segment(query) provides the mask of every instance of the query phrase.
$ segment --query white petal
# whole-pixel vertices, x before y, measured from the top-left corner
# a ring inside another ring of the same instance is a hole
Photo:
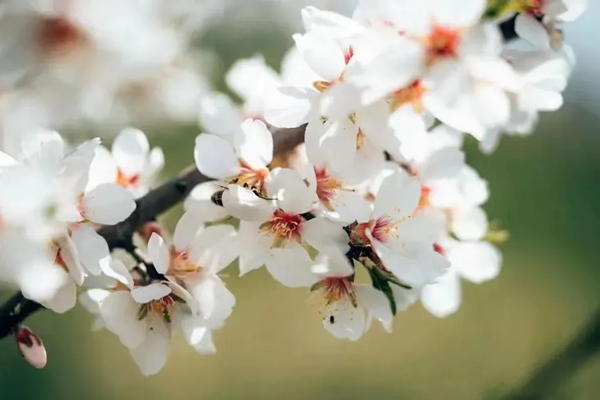
[[[331,247],[329,248],[324,248],[320,251],[311,268],[312,273],[318,275],[320,279],[334,277],[346,277],[354,274],[354,270],[348,259],[346,258],[345,254],[335,247]]]
[[[102,272],[107,276],[114,279],[128,287],[129,288],[133,288],[134,284],[133,278],[129,272],[129,271],[123,262],[115,258],[111,258],[109,263],[101,263]]]
[[[330,304],[324,311],[325,316],[323,319],[323,324],[326,330],[336,337],[343,339],[347,339],[355,341],[361,337],[365,330],[365,314],[362,307],[356,308],[352,306],[349,301],[338,301]]]
[[[56,131],[42,130],[25,133],[21,138],[21,151],[24,159],[33,161],[40,162],[44,165],[54,165],[63,157],[64,149],[64,143],[61,136]]]
[[[170,287],[162,283],[151,283],[151,284],[134,288],[131,292],[131,296],[137,303],[144,304],[148,303],[154,300],[158,300],[170,294],[172,291]]]
[[[70,276],[71,276],[77,285],[82,286],[85,276],[85,272],[80,262],[80,257],[75,245],[69,236],[65,236],[57,240],[57,243],[59,247],[60,256],[66,265]]]
[[[136,209],[136,204],[131,195],[127,190],[115,184],[104,184],[99,186],[87,193],[84,198],[86,217],[93,222],[106,225],[114,225],[126,219]]]
[[[459,149],[451,147],[446,147],[430,155],[424,166],[420,168],[419,173],[420,178],[424,181],[435,179],[452,178],[457,176],[465,162],[465,154]]]
[[[217,273],[232,263],[239,256],[239,241],[237,229],[230,225],[212,225],[202,230],[192,247],[191,259],[199,265],[203,266],[204,270],[213,273]]]
[[[393,220],[402,218],[412,214],[416,209],[419,203],[421,195],[421,184],[418,179],[409,177],[404,171],[399,171],[385,178],[376,196],[373,214],[375,218],[386,215],[391,216]]]
[[[480,207],[471,207],[473,208],[457,209],[453,211],[451,219],[451,226],[452,230],[457,237],[462,240],[478,240],[486,235],[488,227],[488,221],[485,212]]]
[[[292,87],[282,87],[268,94],[265,104],[265,111],[264,115],[267,122],[274,126],[282,128],[293,128],[298,127],[310,121],[318,115],[317,111],[313,104],[319,96],[321,94],[315,90]]]
[[[351,35],[362,33],[365,29],[361,24],[352,19],[331,11],[324,11],[312,6],[309,6],[302,9],[302,19],[304,27],[307,32],[314,32],[321,36],[337,39],[345,38]]]
[[[317,217],[302,224],[302,239],[308,244],[314,248],[320,250],[326,247],[336,247],[343,253],[347,252],[349,248],[348,244],[349,240],[347,233],[343,229],[343,225],[339,223],[328,220],[324,218]]]
[[[273,138],[263,121],[248,119],[242,123],[240,129],[236,130],[234,139],[235,143],[235,148],[238,155],[247,165],[253,169],[258,170],[265,168],[272,160],[273,154]]]
[[[120,132],[113,143],[112,148],[112,153],[117,165],[125,175],[130,176],[143,172],[146,167],[147,157],[150,147],[147,139],[145,135],[141,130],[132,128],[126,128]]]
[[[207,132],[227,138],[232,135],[237,128],[240,121],[240,116],[233,103],[227,95],[220,93],[211,93],[200,100],[200,123]]]
[[[271,255],[266,261],[266,265],[267,269],[273,278],[285,286],[290,287],[309,287],[320,280],[311,270],[312,261],[305,249],[298,245],[282,248],[273,249]]]
[[[332,81],[338,79],[342,73],[345,67],[345,57],[344,53],[340,47],[336,42],[325,37],[321,37],[315,34],[308,33],[304,35],[294,35],[294,39],[298,48],[307,64],[325,81]]]
[[[222,202],[225,210],[231,215],[241,220],[250,221],[266,221],[272,213],[274,209],[271,201],[259,197],[251,191],[238,185],[234,185],[229,185],[228,189],[223,193]]]
[[[89,191],[102,184],[109,183],[115,183],[117,180],[117,166],[111,153],[104,146],[98,146],[95,156],[91,164],[90,169],[88,182],[86,187],[86,191]]]
[[[538,48],[550,50],[550,40],[549,35],[542,23],[527,13],[521,13],[517,15],[515,23],[515,31],[519,37],[526,40]]]
[[[440,318],[446,317],[456,312],[460,308],[462,294],[461,289],[460,280],[454,272],[449,271],[446,275],[438,279],[438,282],[425,286],[422,292],[422,296],[421,300],[424,307],[433,315]]]
[[[426,284],[434,282],[439,276],[443,275],[449,264],[442,256],[433,251],[432,247],[428,246],[411,245],[401,249],[397,249],[393,250],[381,243],[372,240],[372,242],[377,254],[381,259],[385,267],[389,270],[402,282],[415,288],[421,288]]]
[[[101,264],[106,263],[110,263],[110,251],[105,239],[97,233],[93,227],[89,225],[83,225],[74,229],[71,237],[78,251],[79,257],[84,268],[90,273],[94,275],[99,275],[102,271]]]
[[[298,173],[286,168],[276,168],[271,173],[266,180],[266,185],[267,193],[270,198],[275,198],[278,207],[287,213],[294,214],[301,214],[310,211],[313,207],[317,200],[316,192],[307,186]]]
[[[239,258],[240,274],[241,276],[264,265],[268,256],[268,252],[272,243],[272,239],[262,234],[259,229],[260,222],[251,222],[242,220],[240,223],[239,232],[240,254]]]
[[[0,167],[4,167],[13,166],[17,165],[19,163],[14,158],[7,154],[1,151],[0,152]]]
[[[172,242],[176,249],[182,250],[191,246],[201,228],[203,227],[202,220],[194,211],[183,213],[183,216],[179,219],[174,232]]]
[[[223,187],[215,182],[206,182],[196,186],[190,193],[184,203],[184,210],[193,212],[196,217],[199,221],[212,222],[226,218],[228,214],[224,207],[216,206],[211,200],[212,195],[216,192],[224,189]]]
[[[55,296],[51,300],[44,303],[43,304],[45,307],[50,309],[57,313],[61,314],[69,310],[75,306],[77,299],[76,295],[77,291],[77,288],[75,284],[71,279],[65,285],[58,290]]]
[[[499,274],[502,262],[502,255],[498,249],[489,243],[485,242],[475,242],[471,243],[461,243],[454,247],[450,250],[447,257],[458,274],[468,280],[475,283],[482,283],[496,278]]]
[[[377,290],[371,286],[365,285],[355,285],[354,289],[357,299],[358,304],[364,307],[367,312],[366,330],[368,330],[373,319],[379,320],[386,331],[391,332],[391,328],[393,316],[388,299],[381,291]]]
[[[324,156],[326,160],[336,172],[344,173],[350,168],[355,160],[357,150],[358,126],[352,123],[347,117],[327,125],[327,130],[320,136],[318,145],[320,150]],[[309,159],[312,159],[309,154]]]
[[[226,287],[219,277],[215,276],[211,276],[202,279],[190,288],[190,292],[194,298],[198,301],[200,310],[202,317],[211,322],[218,325],[227,319],[232,313],[235,302],[235,297]]]
[[[209,177],[215,179],[224,179],[236,175],[239,171],[239,164],[233,148],[225,139],[215,135],[201,134],[196,139],[195,144],[194,157],[196,166],[200,172]]]
[[[93,314],[100,314],[100,308],[102,303],[111,293],[110,291],[103,289],[90,289],[80,294],[78,298],[80,304],[89,312]]]
[[[130,349],[131,355],[143,374],[146,376],[154,375],[160,371],[166,363],[169,352],[171,340],[171,333],[169,328],[163,320],[156,318],[148,320],[148,331],[143,341],[139,346]]]
[[[111,294],[103,300],[100,309],[101,315],[106,325],[107,329],[119,336],[120,341],[126,346],[130,348],[138,346],[145,338],[147,325],[145,320],[139,320],[138,315],[140,305],[134,301],[129,291],[118,291]]]

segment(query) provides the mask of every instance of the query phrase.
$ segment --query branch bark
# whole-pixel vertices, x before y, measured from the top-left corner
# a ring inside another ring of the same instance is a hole
[[[597,310],[593,317],[589,320],[572,340],[561,350],[555,354],[533,372],[524,384],[517,390],[504,397],[504,400],[536,400],[541,399],[550,394],[582,367],[587,362],[600,351],[600,310]]]
[[[211,179],[201,174],[194,166],[185,171],[177,177],[152,190],[145,196],[136,201],[137,207],[130,217],[115,226],[105,226],[98,231],[100,235],[104,237],[108,244],[110,249],[121,247],[130,241],[131,235],[145,223],[151,221],[168,210],[184,200],[195,186]],[[17,292],[5,304],[0,307],[0,339],[10,335],[13,329],[34,313],[45,307],[23,297],[22,292]],[[303,142],[306,125],[295,128],[283,129],[269,126],[274,142],[274,154],[278,155],[288,152]]]

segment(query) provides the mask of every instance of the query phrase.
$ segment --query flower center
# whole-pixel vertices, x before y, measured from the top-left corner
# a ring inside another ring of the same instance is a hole
[[[433,248],[435,252],[439,253],[440,255],[445,256],[446,251],[445,250],[440,244],[436,242],[436,243],[433,244]]]
[[[282,247],[290,241],[295,241],[301,244],[301,236],[302,224],[304,220],[300,215],[288,214],[281,210],[276,210],[273,214],[270,220],[266,221],[260,226],[260,230],[273,237],[273,248]]]
[[[392,236],[397,235],[397,229],[398,231],[397,223],[394,223],[389,216],[385,215],[374,220],[364,223],[357,224],[353,229],[351,235],[351,241],[355,244],[361,244],[365,245],[370,244],[370,240],[366,234],[365,230],[369,229],[374,240],[384,243]]]
[[[418,208],[420,209],[424,209],[430,206],[430,200],[431,188],[425,185],[421,185],[421,196],[419,202]]]
[[[44,18],[39,29],[38,36],[39,44],[43,52],[52,55],[60,55],[68,52],[84,40],[84,36],[82,31],[70,21],[64,18],[56,17]]]
[[[171,310],[176,302],[175,298],[172,294],[168,294],[170,295],[165,296],[160,299],[151,301],[151,302],[141,305],[138,314],[138,319],[141,320],[145,318],[149,315],[160,318],[164,319],[166,323],[171,323]]]
[[[194,263],[189,260],[189,254],[187,250],[182,251],[178,251],[171,245],[170,252],[171,257],[170,259],[170,263],[167,275],[173,276],[178,280],[182,281],[189,277],[197,274],[200,272],[201,268]]]
[[[327,303],[325,304],[330,304],[334,302],[348,298],[354,295],[352,289],[352,285],[350,281],[346,278],[326,278],[322,283],[322,291]]]
[[[318,197],[320,201],[329,211],[333,211],[332,207],[331,202],[336,196],[336,191],[341,188],[341,183],[331,175],[326,167],[321,168],[315,167],[315,172],[317,184],[316,192]]]
[[[269,174],[269,169],[265,168],[258,170],[254,170],[244,164],[244,162],[240,160],[241,168],[240,174],[228,180],[227,183],[234,184],[241,186],[250,190],[260,197],[265,197],[265,189],[264,184],[265,180]]]
[[[546,0],[529,0],[526,5],[526,7],[525,11],[528,13],[533,15],[537,17],[541,17],[543,15],[543,11],[545,7]]]
[[[424,93],[425,93],[425,89],[420,80],[416,80],[408,86],[398,90],[392,94],[390,105],[391,111],[393,112],[403,106],[408,104],[412,104],[415,112],[419,113],[423,112],[422,98]]]
[[[123,171],[119,168],[117,171],[116,185],[117,184],[124,188],[134,187],[137,186],[139,178],[139,174],[135,174],[130,176],[125,175]]]
[[[380,242],[385,243],[391,235],[392,236],[397,235],[397,228],[396,224],[392,223],[390,216],[383,216],[376,219],[372,225],[371,232],[374,239]]]
[[[427,66],[430,66],[443,59],[450,58],[455,58],[458,56],[458,52],[461,36],[460,37],[461,31],[457,29],[451,29],[438,25],[433,28],[430,34],[425,40],[426,52],[427,52],[426,61]]]

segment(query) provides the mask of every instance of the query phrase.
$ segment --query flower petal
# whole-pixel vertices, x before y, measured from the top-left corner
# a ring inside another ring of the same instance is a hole
[[[131,292],[131,296],[137,303],[144,304],[148,303],[154,300],[159,300],[168,295],[173,291],[168,285],[161,283],[151,283],[151,284],[134,288]]]
[[[126,219],[136,209],[136,204],[131,194],[125,189],[115,184],[102,184],[91,191],[85,194],[84,198],[86,217],[92,222],[105,225],[114,225]]]
[[[349,250],[349,240],[348,235],[344,230],[342,224],[328,220],[324,218],[317,217],[303,223],[302,230],[302,239],[309,245],[318,250],[329,247],[337,247],[343,254]]]
[[[421,300],[424,307],[433,315],[439,318],[444,318],[456,312],[459,308],[461,303],[462,293],[459,277],[454,272],[450,271],[446,274],[439,278],[437,282],[426,286],[423,290]]]
[[[264,169],[272,161],[273,153],[273,138],[263,121],[248,119],[241,124],[240,128],[236,130],[234,139],[236,152],[241,159],[251,168],[255,170]]]
[[[233,184],[228,186],[228,189],[223,193],[222,202],[225,210],[231,215],[241,220],[250,221],[266,221],[272,213],[274,209],[272,202],[259,197],[251,191],[238,185]]]
[[[233,148],[225,139],[215,135],[205,134],[201,134],[196,139],[195,144],[194,157],[196,166],[200,172],[209,177],[215,179],[224,179],[236,175],[239,171],[239,164]]]
[[[502,262],[502,255],[498,249],[489,243],[485,242],[463,242],[453,247],[448,253],[447,257],[458,274],[468,280],[475,283],[484,283],[497,277],[500,271]]]
[[[90,225],[82,225],[73,230],[71,238],[77,249],[81,262],[86,270],[93,275],[98,275],[102,273],[101,264],[110,262],[110,253],[108,245],[105,239],[97,233],[95,229]]]
[[[309,287],[320,280],[311,270],[312,261],[305,249],[298,245],[282,248],[273,249],[270,256],[266,261],[266,265],[267,269],[273,278],[282,284],[287,287]]]
[[[419,203],[421,195],[421,184],[418,179],[409,177],[404,171],[397,171],[384,179],[376,196],[373,213],[374,217],[378,218],[385,215],[392,217],[393,220],[400,219],[410,215],[415,211]]]
[[[301,214],[310,211],[313,207],[317,200],[316,192],[312,189],[310,189],[297,172],[284,168],[276,168],[271,173],[266,180],[266,187],[268,196],[276,199],[277,206],[287,213],[296,214]]]
[[[132,297],[130,292],[126,291],[118,291],[112,293],[102,301],[100,309],[101,315],[106,325],[107,329],[119,336],[120,341],[126,346],[130,348],[136,347],[143,342],[146,335],[147,326],[146,321],[138,318],[139,309],[140,305]]]
[[[150,148],[149,143],[145,135],[141,130],[132,128],[126,128],[121,131],[113,143],[112,148],[113,156],[119,168],[125,175],[130,176],[140,174],[146,168],[147,158]]]
[[[145,338],[141,344],[134,348],[130,348],[131,355],[143,374],[146,376],[154,375],[160,371],[166,363],[169,352],[171,340],[171,333],[166,323],[162,320],[157,318],[148,319],[148,329]]]

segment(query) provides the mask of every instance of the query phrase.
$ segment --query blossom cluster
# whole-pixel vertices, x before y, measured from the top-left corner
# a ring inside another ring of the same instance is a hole
[[[308,6],[301,11],[305,33],[294,35],[295,45],[285,57],[280,75],[258,56],[235,63],[225,80],[244,103],[239,108],[225,94],[210,92],[200,101],[200,123],[206,132],[196,138],[193,156],[197,168],[209,181],[194,187],[184,204],[185,211],[171,236],[159,222],[147,223],[112,250],[97,229],[123,221],[136,209],[134,200],[147,193],[164,162],[161,149],[151,149],[143,132],[132,128],[123,130],[108,151],[96,138],[70,150],[55,131],[34,131],[21,135],[17,152],[0,154],[0,279],[17,285],[26,297],[60,313],[74,306],[77,287],[84,287],[78,299],[97,318],[94,328],[105,328],[118,336],[145,375],[157,374],[166,362],[172,335],[177,332],[200,354],[216,352],[212,337],[232,313],[236,300],[218,274],[236,260],[241,276],[264,266],[274,280],[289,288],[307,288],[308,302],[326,330],[336,337],[358,341],[377,320],[386,331],[391,331],[394,316],[419,300],[430,313],[441,318],[458,311],[461,301],[460,279],[480,284],[498,276],[503,258],[496,244],[507,236],[489,221],[483,207],[489,196],[488,183],[466,162],[463,143],[474,137],[483,152],[492,153],[502,134],[525,135],[533,131],[540,112],[557,110],[575,60],[569,47],[562,43],[561,24],[576,19],[586,6],[584,0],[361,0],[351,18]],[[295,128],[304,126],[304,144],[287,154],[274,154],[273,128]],[[504,41],[499,25],[516,14],[516,43]]]

